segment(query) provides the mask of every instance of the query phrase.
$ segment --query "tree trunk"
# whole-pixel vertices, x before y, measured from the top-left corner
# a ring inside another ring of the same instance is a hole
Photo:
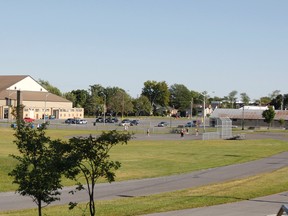
[[[38,200],[38,216],[42,216],[42,209],[41,204],[42,206],[41,200]]]
[[[94,194],[95,184],[94,179],[92,179],[91,186],[89,193],[89,200],[90,198],[89,203],[90,215],[93,216],[97,215],[96,214],[95,204],[94,199]]]
[[[90,199],[89,204],[90,214],[91,216],[95,216],[96,214],[95,207],[94,198],[93,200],[93,195],[90,195]]]

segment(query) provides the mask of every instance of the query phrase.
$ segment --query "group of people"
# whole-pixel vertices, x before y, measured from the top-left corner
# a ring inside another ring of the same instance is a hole
[[[184,137],[185,132],[187,134],[189,134],[189,130],[190,129],[186,128],[186,132],[184,129],[185,128],[181,129],[180,135],[182,136],[180,137]],[[199,132],[198,128],[196,128],[195,131],[195,135],[198,136]]]
[[[187,134],[189,134],[189,130],[190,129],[186,128],[186,132],[184,129],[185,128],[181,129],[180,135],[182,136],[180,137],[184,137],[185,132]],[[148,127],[146,132],[147,136],[150,136],[150,130]],[[196,128],[195,131],[195,135],[198,136],[199,132],[198,128]]]

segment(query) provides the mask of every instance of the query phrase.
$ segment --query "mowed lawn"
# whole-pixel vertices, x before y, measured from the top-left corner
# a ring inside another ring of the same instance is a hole
[[[176,141],[151,141],[132,140],[126,145],[120,145],[114,148],[111,152],[112,159],[120,161],[123,165],[117,173],[117,181],[177,174],[226,165],[236,163],[240,163],[273,155],[288,150],[288,142],[268,139],[266,140],[245,140],[229,141],[225,140],[209,141],[178,140]],[[97,201],[96,205],[97,211],[97,215],[110,216],[116,216],[141,215],[150,213],[213,205],[230,202],[245,200],[256,197],[277,193],[283,191],[288,190],[288,178],[287,174],[288,168],[284,168],[270,173],[261,174],[243,179],[211,185],[177,191],[149,196],[103,201]],[[13,140],[13,129],[0,129],[0,190],[5,191],[16,190],[16,185],[12,185],[12,179],[8,177],[7,173],[12,170],[15,163],[8,154],[17,154],[17,150]],[[68,210],[68,205],[62,206],[52,206],[48,208],[44,208],[44,214],[48,216],[57,215],[68,216],[75,215],[89,215],[87,211],[83,214],[82,210],[78,208],[71,211]],[[95,133],[95,131],[77,131],[48,130],[47,134],[53,138],[59,138],[65,140],[69,137]],[[0,212],[0,215],[11,216],[37,215],[37,208],[31,210]],[[64,180],[65,185],[70,185],[74,182]],[[81,204],[81,208],[85,208],[85,204]]]
[[[127,145],[120,145],[111,150],[111,159],[120,161],[122,165],[116,174],[116,180],[121,181],[131,179],[136,179],[176,174],[183,173],[236,163],[240,163],[265,157],[288,150],[288,142],[272,140],[238,140],[234,141],[222,140],[211,141],[193,140],[159,140],[155,141],[151,140],[147,141],[135,140],[132,139]],[[13,141],[15,139],[13,135],[14,130],[7,128],[1,128],[0,133],[0,192],[16,190],[17,185],[12,185],[12,179],[8,175],[15,165],[15,161],[8,154],[18,154],[17,149]],[[47,130],[47,135],[54,139],[59,138],[65,140],[69,137],[95,133],[94,131],[51,130]],[[64,179],[64,185],[71,185],[75,183]]]

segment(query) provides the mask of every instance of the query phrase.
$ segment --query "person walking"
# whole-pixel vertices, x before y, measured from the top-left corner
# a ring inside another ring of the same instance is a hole
[[[185,137],[184,136],[184,129],[182,129],[180,135],[181,133],[181,138]]]

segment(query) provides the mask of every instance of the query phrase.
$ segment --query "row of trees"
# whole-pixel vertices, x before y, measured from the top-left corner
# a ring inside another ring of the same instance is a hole
[[[240,98],[237,97],[238,93],[236,90],[232,91],[226,96],[221,98],[216,96],[211,97],[205,92],[200,92],[189,90],[184,84],[174,84],[169,87],[165,81],[160,82],[148,80],[144,84],[140,96],[136,98],[132,98],[125,90],[118,87],[107,87],[105,88],[99,84],[91,85],[88,90],[74,90],[67,93],[63,93],[57,88],[51,85],[48,81],[39,80],[40,84],[44,86],[50,92],[64,97],[73,102],[74,107],[82,107],[85,111],[85,115],[90,116],[100,115],[104,112],[110,113],[114,115],[156,115],[169,114],[169,109],[174,108],[184,113],[193,106],[196,107],[203,104],[203,99],[208,104],[212,101],[221,102],[221,108],[237,108],[237,100],[242,101],[241,105],[248,105],[252,103],[255,105],[271,105],[275,107],[275,109],[284,109],[288,103],[288,94],[280,94],[280,90],[276,90],[270,94],[252,102],[247,93],[240,93]]]

